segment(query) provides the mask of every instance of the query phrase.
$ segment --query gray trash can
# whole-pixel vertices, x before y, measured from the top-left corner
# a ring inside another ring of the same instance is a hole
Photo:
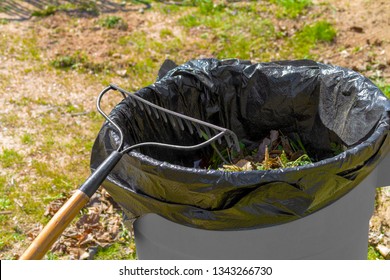
[[[313,163],[291,168],[244,171],[228,171],[198,167],[203,160],[206,167],[213,151],[211,147],[190,153],[151,147],[125,153],[102,185],[122,208],[129,221],[133,221],[139,259],[365,259],[367,255],[368,225],[374,206],[375,187],[390,183],[386,168],[389,164],[390,137],[390,102],[374,84],[360,74],[344,68],[304,60],[252,64],[246,61],[232,60],[200,59],[178,66],[161,75],[155,83],[134,93],[144,99],[176,112],[229,129],[247,146],[256,145],[272,130],[278,130],[287,137],[298,134],[302,144],[313,159]],[[185,145],[199,145],[199,139],[184,128],[154,117],[131,104],[130,98],[125,98],[109,115],[115,126],[108,122],[104,124],[94,144],[91,159],[91,169],[95,169],[119,146],[127,147],[144,142],[160,142]],[[123,142],[118,134],[117,126],[123,130]],[[226,145],[216,143],[220,149],[225,151]]]
[[[269,259],[273,260],[290,259],[309,259],[318,260],[337,259],[363,260],[367,258],[369,222],[374,210],[375,194],[375,187],[390,185],[390,156],[387,156],[375,170],[362,182],[350,192],[338,200],[315,213],[301,219],[284,224],[264,228],[238,231],[213,231],[193,228],[172,222],[155,214],[148,214],[136,220],[133,225],[138,258],[143,260],[154,259],[223,259]]]

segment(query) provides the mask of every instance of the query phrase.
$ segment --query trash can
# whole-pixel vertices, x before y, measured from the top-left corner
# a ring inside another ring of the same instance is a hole
[[[133,222],[139,259],[363,259],[367,258],[368,222],[373,212],[375,188],[386,173],[381,173],[389,152],[390,102],[370,80],[351,70],[307,60],[258,63],[236,60],[199,59],[164,70],[155,83],[136,92],[138,96],[167,109],[232,130],[245,145],[256,143],[271,130],[279,130],[284,134],[298,134],[305,147],[315,160],[307,165],[271,170],[229,171],[206,168],[198,165],[213,152],[213,146],[189,153],[154,147],[147,147],[126,153],[102,184],[122,208],[129,222]],[[153,141],[169,143],[195,144],[199,141],[185,131],[166,123],[165,124],[131,106],[127,97],[112,110],[109,117],[123,130],[124,147],[140,142]],[[93,171],[118,145],[118,132],[111,123],[105,123],[99,133],[92,150],[91,167]],[[334,146],[343,147],[336,155]]]
[[[235,259],[272,260],[295,259],[330,260],[362,260],[367,259],[369,221],[373,213],[375,201],[375,188],[379,179],[390,183],[390,174],[383,171],[390,166],[390,157],[387,157],[366,179],[346,195],[333,203],[314,213],[298,220],[279,225],[264,228],[235,231],[213,231],[194,228],[172,222],[156,214],[148,214],[136,220],[133,225],[138,259],[146,260],[157,259],[181,259],[186,260],[195,259],[224,260]]]

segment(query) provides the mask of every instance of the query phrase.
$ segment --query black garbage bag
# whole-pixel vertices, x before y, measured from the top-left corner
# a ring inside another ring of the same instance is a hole
[[[272,130],[279,130],[286,134],[297,133],[310,154],[316,158],[316,162],[298,167],[272,170],[236,172],[194,168],[194,164],[211,153],[211,147],[189,153],[157,148],[146,148],[126,154],[102,184],[131,220],[147,213],[155,213],[180,224],[211,230],[232,230],[265,227],[295,220],[319,210],[345,195],[365,178],[389,152],[390,102],[373,83],[358,73],[347,69],[306,60],[252,64],[248,61],[232,60],[200,59],[175,67],[163,75],[166,71],[160,71],[159,79],[153,84],[139,90],[136,94],[162,107],[230,129],[245,143],[257,143]],[[141,142],[152,141],[188,145],[200,142],[196,137],[169,124],[162,124],[130,104],[126,98],[114,108],[109,116],[123,129],[125,147]],[[118,146],[118,133],[109,123],[105,123],[98,135],[92,151],[91,166],[93,170]],[[332,153],[332,143],[343,145],[346,151],[333,157]]]

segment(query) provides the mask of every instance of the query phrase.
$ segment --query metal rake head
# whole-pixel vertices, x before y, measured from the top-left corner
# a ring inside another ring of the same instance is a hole
[[[159,106],[144,99],[125,90],[114,84],[110,84],[110,86],[103,90],[98,97],[97,102],[97,108],[104,118],[116,128],[120,134],[120,144],[118,148],[118,152],[126,153],[133,149],[143,146],[157,146],[165,148],[187,151],[190,151],[202,148],[212,144],[216,141],[222,144],[222,139],[225,139],[228,149],[234,149],[238,152],[240,151],[240,147],[237,135],[231,130],[221,127],[175,112]],[[195,133],[205,140],[199,144],[190,146],[178,145],[156,142],[145,142],[136,144],[125,149],[123,149],[123,133],[120,127],[107,116],[102,110],[100,105],[102,96],[111,90],[115,90],[120,92],[124,97],[129,99],[134,107],[138,107],[142,110],[147,112],[151,116],[153,116],[157,119],[161,119],[175,127],[179,127],[182,131],[187,130],[193,135]]]

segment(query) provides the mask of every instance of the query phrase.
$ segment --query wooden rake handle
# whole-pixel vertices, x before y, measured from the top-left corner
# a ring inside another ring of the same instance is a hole
[[[22,260],[34,260],[41,259],[51,247],[57,239],[86,204],[99,187],[104,180],[122,157],[122,152],[114,151],[95,171],[73,195],[57,212],[19,259]]]
[[[81,191],[77,190],[73,195],[57,212],[45,227],[35,239],[29,247],[23,254],[20,258],[22,260],[32,260],[42,259],[46,253],[79,212],[87,203],[89,201],[89,197]]]

